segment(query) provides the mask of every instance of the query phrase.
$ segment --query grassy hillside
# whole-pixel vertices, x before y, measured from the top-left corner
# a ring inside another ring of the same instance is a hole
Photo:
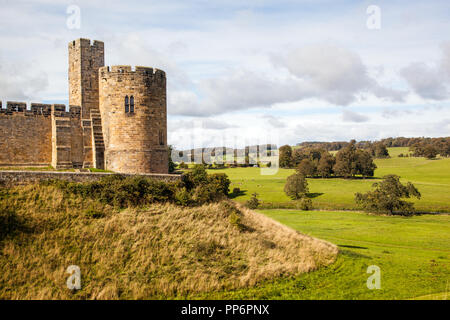
[[[286,279],[267,282],[256,288],[241,290],[215,295],[220,298],[291,299],[409,299],[413,298],[428,299],[450,299],[450,215],[427,215],[408,217],[376,216],[358,212],[333,212],[319,211],[309,212],[294,210],[278,209],[276,210],[262,210],[264,214],[306,234],[327,240],[339,246],[341,252],[336,263],[317,271]],[[371,275],[366,273],[369,265],[378,265],[381,271],[381,290],[369,290],[366,285],[367,278]]]
[[[412,181],[423,195],[420,200],[412,200],[419,211],[431,211],[450,212],[450,158],[442,158],[434,160],[413,157],[407,158],[400,158],[396,156],[400,153],[407,153],[408,148],[390,148],[389,152],[393,156],[389,159],[376,159],[375,162],[378,167],[375,173],[375,178],[380,178],[387,174],[396,174],[402,177],[402,181]],[[291,175],[295,171],[291,169],[280,169],[276,175],[260,175],[260,168],[232,168],[221,170],[210,170],[216,172],[225,172],[232,182],[231,189],[237,187],[245,193],[235,198],[235,200],[243,202],[250,198],[252,192],[257,192],[265,207],[295,207],[295,203],[288,198],[283,191],[287,176]],[[365,192],[371,189],[371,185],[378,179],[350,179],[332,178],[330,179],[308,179],[310,192],[314,205],[318,208],[331,210],[342,209],[356,209],[353,196],[357,192]]]
[[[238,208],[228,202],[224,202],[193,208],[178,207],[170,204],[157,204],[142,208],[130,208],[120,211],[91,199],[85,199],[65,193],[53,186],[31,185],[12,189],[0,189],[0,299],[148,299],[193,297],[213,292],[252,288],[261,281],[300,274],[329,264],[336,260],[337,248],[333,245],[301,234],[262,215]],[[65,272],[69,265],[78,265],[81,270],[82,289],[73,294],[65,287],[68,276]]]

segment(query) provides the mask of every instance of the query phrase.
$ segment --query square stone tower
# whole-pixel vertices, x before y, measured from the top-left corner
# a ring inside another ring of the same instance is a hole
[[[103,139],[99,133],[101,130],[101,126],[99,116],[99,95],[98,76],[99,68],[104,66],[104,43],[96,40],[91,43],[90,39],[78,39],[70,42],[68,46],[69,54],[69,70],[68,74],[69,86],[69,106],[77,106],[81,108],[81,124],[83,136],[83,167],[92,167],[103,168],[104,164],[103,155]]]
[[[90,39],[78,39],[69,43],[69,105],[80,106],[82,119],[90,119],[90,111],[93,109],[97,111],[99,107],[99,97],[98,76],[99,68],[104,66],[104,42],[95,40],[92,45]]]

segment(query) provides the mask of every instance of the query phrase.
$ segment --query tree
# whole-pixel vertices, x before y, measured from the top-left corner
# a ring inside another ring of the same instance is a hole
[[[364,177],[372,177],[374,174],[374,172],[377,167],[373,161],[373,159],[371,155],[367,151],[363,150],[357,150],[355,154],[356,156],[356,172]]]
[[[389,153],[385,144],[381,142],[377,142],[372,145],[372,155],[376,158],[389,158]]]
[[[315,173],[316,169],[313,162],[311,160],[307,159],[303,159],[300,163],[297,168],[297,172],[303,175],[313,177]]]
[[[298,199],[305,197],[309,190],[308,188],[308,184],[305,176],[299,173],[296,173],[288,177],[284,188],[284,192],[290,197],[295,200]]]
[[[415,197],[420,199],[421,195],[414,185],[409,182],[404,186],[400,181],[400,177],[396,175],[388,175],[383,177],[383,181],[378,183],[374,183],[373,186],[375,189],[364,194],[358,193],[355,194],[355,202],[360,205],[362,209],[368,212],[379,213],[386,213],[391,215],[395,214],[406,215],[413,213],[414,209],[413,203],[402,200],[402,198],[406,198]]]
[[[292,149],[291,146],[287,145],[283,145],[285,146],[281,146],[279,150],[279,166],[282,168],[290,168],[291,166],[292,153]]]
[[[326,151],[325,150],[322,154],[317,167],[317,174],[323,178],[327,178],[331,176],[333,173],[333,167],[335,163],[335,159],[332,154]]]
[[[355,140],[352,140],[347,146],[339,151],[336,155],[336,162],[333,169],[336,175],[342,176],[346,178],[355,176],[358,172],[356,166],[356,153]]]
[[[373,161],[371,154],[367,151],[356,148],[354,139],[352,140],[349,145],[339,151],[336,155],[336,162],[333,168],[336,175],[344,176],[344,178],[353,177],[358,174],[360,174],[364,177],[373,176],[376,166]]]
[[[172,150],[173,148],[170,144],[168,147],[168,171],[169,173],[173,173],[175,171],[176,165],[173,161],[172,158]]]
[[[427,158],[428,159],[432,159],[436,158],[436,157],[438,153],[436,148],[432,145],[428,145],[423,148],[423,156]]]

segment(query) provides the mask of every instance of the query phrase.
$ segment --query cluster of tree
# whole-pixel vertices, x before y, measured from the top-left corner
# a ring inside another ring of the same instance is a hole
[[[385,158],[389,156],[386,148],[393,147],[409,147],[413,153],[413,156],[426,156],[423,151],[426,146],[433,146],[433,148],[427,148],[430,150],[434,150],[436,154],[446,157],[450,156],[450,137],[431,138],[419,137],[412,138],[400,137],[394,138],[390,137],[390,138],[381,139],[380,141],[361,141],[355,142],[355,146],[360,149],[369,150],[374,158]],[[341,142],[303,142],[296,145],[302,148],[309,148],[324,149],[328,151],[338,151],[348,146],[349,142]],[[430,151],[429,154],[433,153]]]
[[[360,175],[364,177],[373,177],[376,166],[373,161],[373,154],[385,156],[384,148],[377,146],[369,150],[364,150],[356,148],[356,143],[354,140],[349,143],[334,156],[326,150],[321,148],[309,147],[298,148],[294,150],[288,145],[280,147],[279,152],[279,165],[283,168],[291,168],[295,167],[299,173],[307,177],[319,177],[326,178],[332,176],[341,176],[346,178],[353,177]]]
[[[430,141],[424,141],[418,142],[414,144],[409,148],[413,156],[418,157],[425,157],[429,159],[435,158],[438,154],[442,157],[450,157],[450,138],[445,138],[447,139],[441,138],[443,139],[434,139]]]
[[[400,181],[400,177],[396,175],[386,175],[381,182],[372,184],[375,189],[364,194],[358,193],[355,194],[355,202],[360,205],[363,210],[374,213],[406,215],[412,214],[415,210],[414,209],[413,203],[402,200],[402,198],[406,198],[415,197],[420,199],[421,195],[415,186],[409,182],[404,186]]]
[[[339,142],[305,142],[299,143],[296,145],[302,148],[319,148],[324,149],[328,151],[337,151],[348,145],[348,142],[343,141]]]

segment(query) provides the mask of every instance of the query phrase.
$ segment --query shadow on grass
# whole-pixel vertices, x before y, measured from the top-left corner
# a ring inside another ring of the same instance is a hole
[[[349,245],[342,245],[338,244],[339,247],[342,247],[356,249],[369,249],[366,247],[357,246]]]
[[[311,199],[314,198],[315,198],[324,194],[325,193],[309,193],[308,192],[307,197]]]
[[[229,193],[229,198],[232,199],[236,198],[237,197],[242,196],[247,194],[247,190],[240,190],[239,192],[235,192]]]
[[[370,259],[371,257],[369,256],[354,252],[355,251],[347,250],[344,249],[339,251],[340,253],[341,254],[351,258],[355,258],[364,259],[362,258]]]

